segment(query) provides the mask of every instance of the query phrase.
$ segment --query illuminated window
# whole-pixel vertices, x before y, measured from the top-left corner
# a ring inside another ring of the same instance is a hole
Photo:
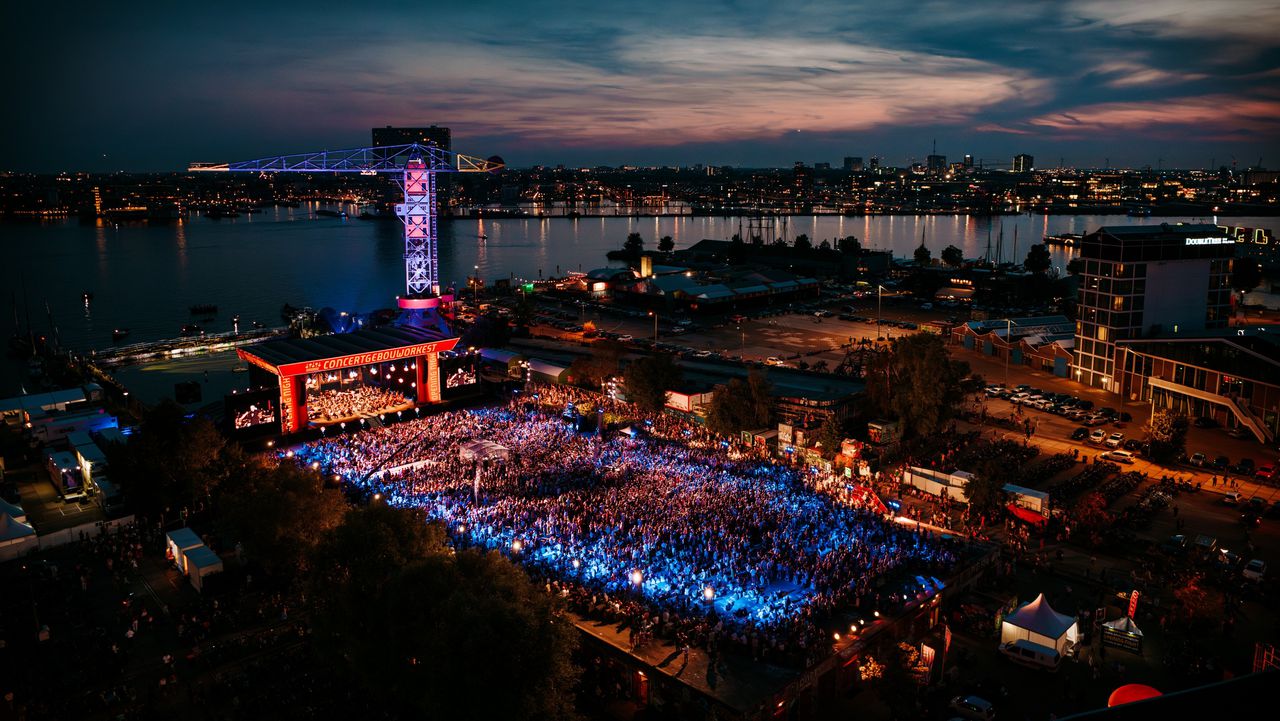
[[[1098,339],[1102,341],[1108,341],[1108,331],[1109,329],[1105,326],[1098,326]]]

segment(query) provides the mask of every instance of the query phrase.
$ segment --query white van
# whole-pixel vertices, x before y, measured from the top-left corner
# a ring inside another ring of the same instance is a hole
[[[1000,644],[1000,652],[1016,663],[1032,667],[1043,668],[1053,671],[1057,671],[1063,659],[1057,650],[1043,645],[1037,644],[1025,639]]]

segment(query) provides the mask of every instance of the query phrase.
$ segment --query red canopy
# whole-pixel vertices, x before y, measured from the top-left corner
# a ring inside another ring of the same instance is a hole
[[[1047,518],[1038,513],[1012,503],[1007,504],[1007,510],[1018,519],[1028,523],[1039,525],[1047,523]]]
[[[1107,703],[1108,708],[1163,695],[1158,690],[1150,686],[1141,684],[1128,684],[1119,687],[1112,692]]]

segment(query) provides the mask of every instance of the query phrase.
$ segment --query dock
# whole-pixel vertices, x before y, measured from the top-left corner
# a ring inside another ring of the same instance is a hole
[[[215,333],[191,337],[174,338],[134,344],[92,352],[89,359],[98,367],[107,368],[164,358],[170,358],[216,352],[233,349],[287,336],[289,332],[288,327],[275,327],[236,332]]]

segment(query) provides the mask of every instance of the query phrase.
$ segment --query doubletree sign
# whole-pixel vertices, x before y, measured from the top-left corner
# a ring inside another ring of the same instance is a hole
[[[1236,243],[1233,238],[1225,237],[1194,237],[1192,238],[1186,238],[1184,242],[1185,246],[1215,245],[1228,244]]]

